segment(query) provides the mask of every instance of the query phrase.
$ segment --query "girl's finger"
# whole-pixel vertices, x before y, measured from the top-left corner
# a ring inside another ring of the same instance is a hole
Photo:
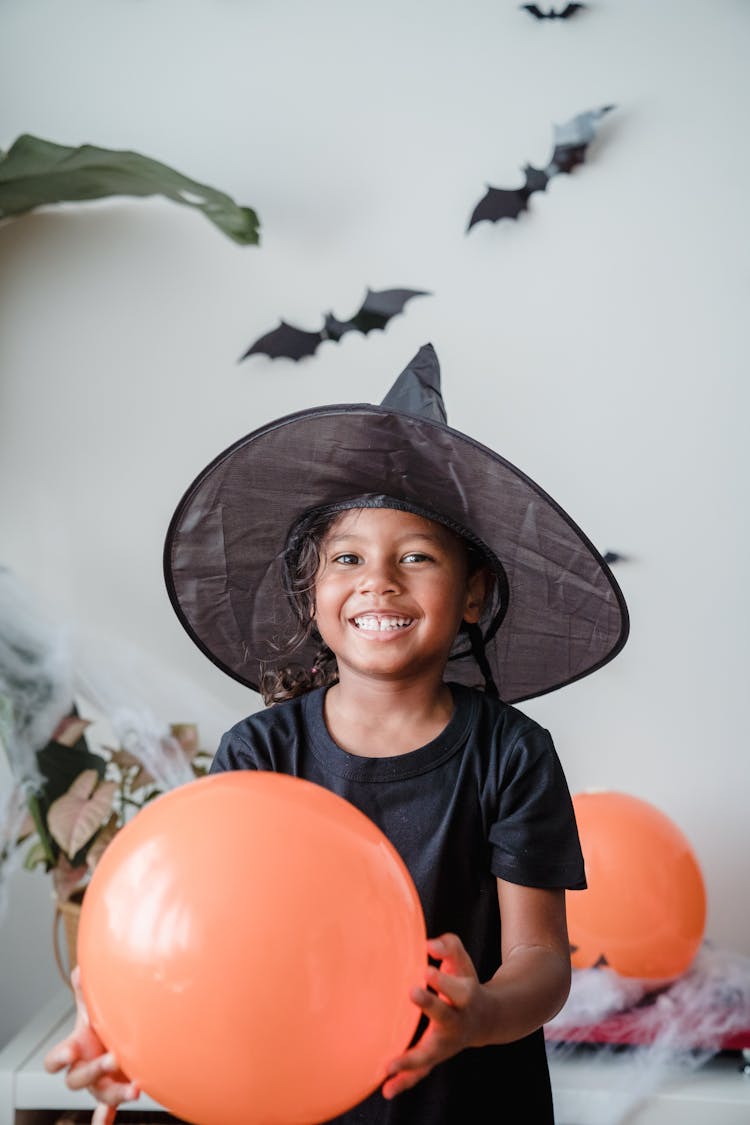
[[[105,1078],[101,1080],[95,1085],[88,1087],[89,1091],[96,1100],[110,1107],[118,1107],[121,1103],[136,1100],[140,1095],[140,1091],[135,1083],[124,1083],[110,1080]]]
[[[64,1068],[69,1066],[75,1062],[80,1056],[73,1040],[67,1039],[55,1045],[47,1054],[44,1059],[44,1067],[50,1073],[55,1073]]]
[[[381,1088],[381,1092],[386,1099],[390,1099],[394,1097],[398,1094],[414,1086],[425,1077],[430,1071],[430,1067],[426,1067],[407,1071],[401,1071],[397,1074],[385,1080]]]
[[[81,1061],[74,1064],[69,1071],[65,1081],[70,1089],[81,1089],[91,1086],[104,1077],[114,1074],[118,1069],[117,1061],[112,1054],[104,1054],[87,1061]]]
[[[466,971],[470,972],[474,971],[473,963],[460,939],[454,933],[446,933],[435,939],[428,940],[427,946],[429,954],[437,960],[443,962],[443,968],[447,968],[454,972],[462,973]]]
[[[449,997],[446,999],[426,989],[417,987],[413,989],[410,995],[411,1000],[418,1006],[424,1015],[431,1019],[440,1022],[440,1017],[447,1011],[451,1010],[454,1006],[451,1002]]]
[[[466,977],[454,975],[431,967],[427,972],[426,984],[438,994],[440,999],[454,1007],[460,1007],[466,1003],[469,984]]]
[[[71,973],[70,980],[76,1005],[76,1012],[78,1019],[84,1022],[88,1026],[88,1015],[80,982],[80,966],[76,965]]]
[[[100,1103],[96,1107],[92,1116],[91,1125],[111,1125],[115,1121],[116,1111],[115,1107],[104,1105]]]

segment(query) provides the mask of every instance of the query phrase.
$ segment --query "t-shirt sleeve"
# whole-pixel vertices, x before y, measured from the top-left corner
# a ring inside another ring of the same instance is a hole
[[[572,802],[563,770],[549,733],[541,727],[534,726],[519,735],[509,755],[502,780],[497,821],[490,828],[489,837],[492,848],[491,868],[496,877],[518,884],[543,888],[586,889],[584,865]]]
[[[237,728],[233,728],[222,736],[216,753],[214,757],[209,771],[211,774],[242,769],[256,769],[260,766],[255,759],[252,743],[247,737],[240,734]]]
[[[301,697],[261,709],[238,722],[222,736],[211,766],[211,773],[250,769],[296,775],[300,773],[299,760],[301,749],[306,743],[302,710],[306,697]]]

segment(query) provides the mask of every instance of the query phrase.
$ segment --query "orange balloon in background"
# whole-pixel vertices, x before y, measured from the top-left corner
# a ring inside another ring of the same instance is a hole
[[[571,957],[574,968],[588,968],[603,962],[622,976],[665,982],[675,979],[689,968],[702,942],[706,920],[706,895],[701,871],[689,843],[679,828],[655,806],[637,797],[610,791],[579,792],[573,800],[586,869],[588,890],[566,894],[569,938],[574,950]]]
[[[77,944],[82,986],[92,1024],[124,1069],[147,1093],[175,1115],[203,1125],[293,1125],[323,1121],[354,1106],[383,1082],[385,1065],[408,1046],[420,1014],[409,998],[410,987],[423,982],[427,962],[425,923],[417,890],[398,853],[378,828],[348,801],[310,782],[269,772],[241,771],[198,779],[154,799],[125,826],[104,853],[84,897]]]

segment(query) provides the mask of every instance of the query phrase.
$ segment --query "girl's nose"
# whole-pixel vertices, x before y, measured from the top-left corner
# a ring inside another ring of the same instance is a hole
[[[359,579],[359,588],[361,592],[378,594],[393,593],[399,591],[399,583],[393,567],[386,562],[381,563],[369,563],[362,567]]]

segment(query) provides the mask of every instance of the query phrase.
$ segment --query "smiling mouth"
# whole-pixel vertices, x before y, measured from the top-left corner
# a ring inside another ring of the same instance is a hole
[[[363,631],[374,632],[391,632],[406,628],[412,624],[414,619],[409,617],[383,616],[375,614],[358,615],[352,619],[355,627]]]

